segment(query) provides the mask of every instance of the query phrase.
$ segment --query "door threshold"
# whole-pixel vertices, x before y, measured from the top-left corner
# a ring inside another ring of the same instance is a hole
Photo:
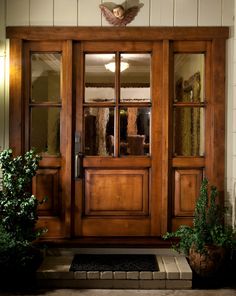
[[[158,267],[158,271],[84,271],[82,270],[73,272],[69,270],[74,257],[73,253],[69,254],[67,249],[67,254],[63,253],[62,249],[57,255],[53,254],[45,256],[43,263],[37,272],[37,285],[41,288],[75,288],[98,289],[192,289],[192,272],[185,257],[173,252],[173,250],[165,250],[166,254],[162,254],[163,249],[140,249],[130,250],[112,249],[111,252],[118,252],[125,251],[127,255],[128,250],[132,254],[139,252],[145,252],[149,254],[155,254]],[[96,252],[108,252],[110,249],[86,249],[86,252]],[[85,249],[75,249],[76,253],[83,252],[85,253]]]

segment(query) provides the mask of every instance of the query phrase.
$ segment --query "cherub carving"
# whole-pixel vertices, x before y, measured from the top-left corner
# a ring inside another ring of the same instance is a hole
[[[102,4],[98,6],[100,7],[100,8],[104,17],[105,17],[109,24],[116,26],[125,26],[133,20],[138,13],[140,9],[140,6],[134,6],[127,9],[125,9],[123,5],[116,5],[113,9],[109,9],[108,7],[103,4]]]

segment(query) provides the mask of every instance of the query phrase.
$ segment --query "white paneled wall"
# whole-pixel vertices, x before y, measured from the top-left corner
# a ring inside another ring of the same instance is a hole
[[[198,4],[198,0],[176,0],[175,3],[174,15],[175,15],[174,21],[174,25],[177,26],[197,26],[198,10],[197,12]]]
[[[29,20],[30,8],[29,10],[30,4],[30,0],[6,0],[6,25],[9,26],[28,26],[29,24]]]
[[[104,2],[112,2],[118,4],[123,4],[125,0],[17,0],[0,0],[0,55],[4,56],[4,67],[5,75],[0,82],[0,145],[5,149],[8,145],[8,86],[9,82],[8,78],[7,67],[9,57],[8,50],[8,44],[5,39],[5,24],[8,26],[91,26],[91,31],[93,26],[110,26],[107,22],[101,15],[99,5]],[[234,4],[235,0],[127,0],[126,3],[126,8],[140,3],[144,4],[136,18],[129,26],[232,26],[236,29],[236,23],[234,23],[234,17],[236,9]],[[227,203],[232,207],[232,217],[231,221],[236,224],[236,201],[235,203],[236,195],[236,38],[232,35],[227,44],[227,69],[226,73],[227,79],[227,132],[226,140],[227,144],[226,179]]]
[[[141,0],[143,1],[139,1],[145,5],[140,9],[140,10],[138,14],[135,18],[128,26],[140,26],[142,23],[142,26],[149,26],[150,24],[150,0]]]
[[[150,3],[150,25],[153,26],[173,26],[174,22],[174,0],[151,0]]]
[[[198,11],[198,25],[201,26],[221,26],[222,22],[222,0],[199,0]]]
[[[57,26],[77,26],[77,21],[78,17],[77,15],[78,5],[78,1],[76,0],[54,0],[54,25]]]
[[[29,6],[30,14],[30,25],[33,26],[50,26],[54,25],[54,0],[39,0],[41,1],[35,0],[30,0],[30,8]]]
[[[123,4],[125,0],[116,0],[112,1],[100,0],[5,0],[6,4],[6,20],[7,26],[33,26],[37,25],[42,26],[96,26],[107,26],[109,25],[101,15],[99,5],[104,2],[112,2],[118,4]],[[127,0],[127,7],[140,3],[144,4],[136,18],[129,26],[219,26],[233,26],[234,0]]]
[[[234,0],[222,0],[222,26],[232,26],[234,18],[234,11],[233,6],[234,8]]]
[[[102,21],[101,20],[101,12],[99,6],[101,4],[101,0],[78,0],[78,25],[81,26],[101,26]]]

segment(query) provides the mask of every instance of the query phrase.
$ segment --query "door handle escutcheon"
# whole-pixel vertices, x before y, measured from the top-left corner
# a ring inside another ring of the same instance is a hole
[[[77,153],[75,155],[75,178],[83,178],[83,158],[84,154],[81,152]]]

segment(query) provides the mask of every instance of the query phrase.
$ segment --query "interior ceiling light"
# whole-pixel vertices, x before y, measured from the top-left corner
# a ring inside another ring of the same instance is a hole
[[[105,64],[105,68],[110,71],[113,72],[115,72],[116,65],[115,62],[111,62],[107,64]],[[129,68],[129,64],[126,62],[121,62],[120,67],[120,71],[122,72]]]

